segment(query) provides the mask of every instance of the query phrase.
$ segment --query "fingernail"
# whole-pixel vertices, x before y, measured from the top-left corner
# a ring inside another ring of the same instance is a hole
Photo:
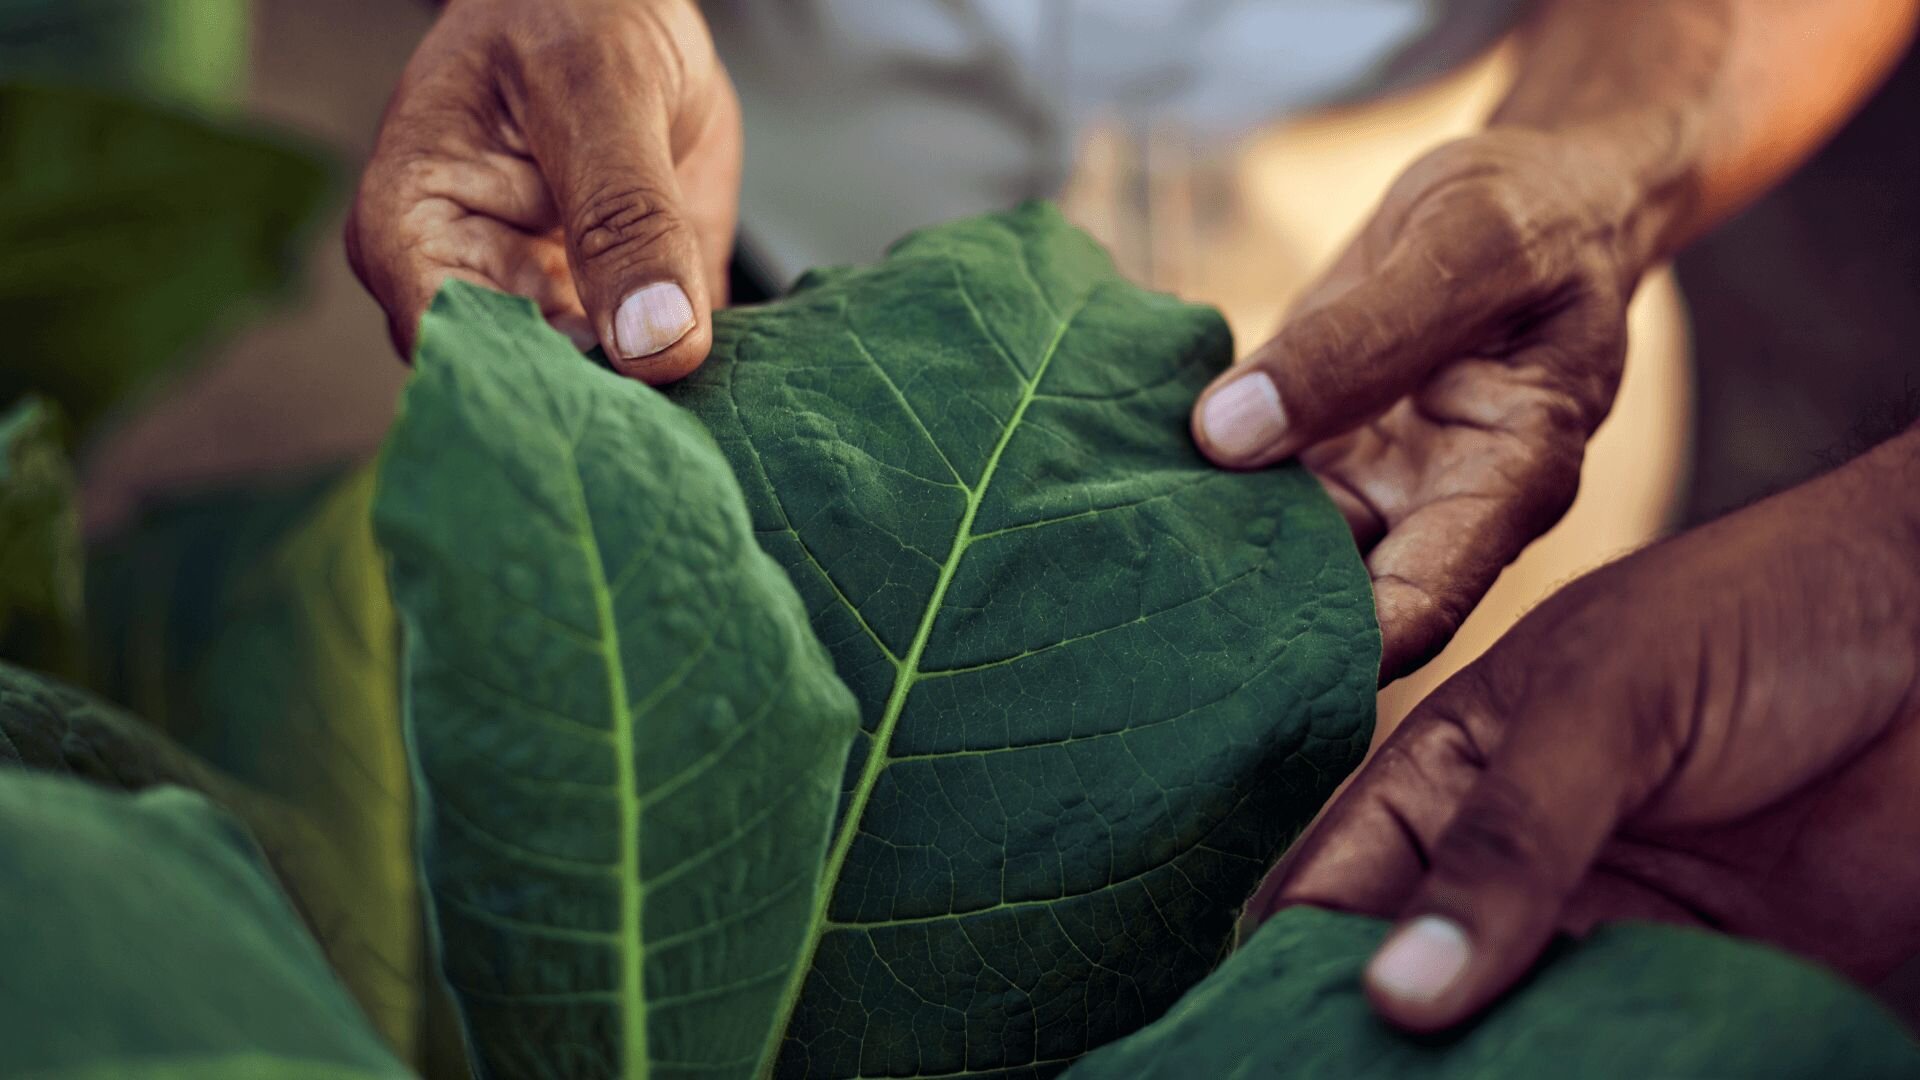
[[[695,318],[691,304],[684,290],[675,282],[659,282],[643,287],[627,297],[620,305],[614,320],[615,346],[622,359],[633,359],[654,355],[675,343],[693,327]]]
[[[1447,919],[1430,915],[1416,918],[1397,930],[1371,961],[1367,969],[1367,979],[1379,992],[1407,1002],[1423,1004],[1437,999],[1450,987],[1467,966],[1470,954],[1469,942],[1459,926]]]
[[[1201,423],[1207,438],[1219,453],[1234,459],[1249,458],[1268,448],[1286,432],[1286,418],[1277,390],[1271,378],[1264,372],[1256,370],[1226,383],[1211,394],[1202,410]]]

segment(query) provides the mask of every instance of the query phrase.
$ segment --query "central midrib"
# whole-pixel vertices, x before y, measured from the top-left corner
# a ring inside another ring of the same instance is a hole
[[[972,539],[973,522],[1004,453],[1015,434],[1069,327],[1091,299],[1091,293],[1062,317],[975,484],[971,489],[951,548],[937,578],[909,650],[897,666],[897,674],[859,780],[854,789],[824,867],[802,954],[791,976],[763,1052],[761,1076],[770,1077],[777,1062],[779,1046],[784,1037],[826,927],[826,916],[840,871],[850,851],[864,809],[878,776],[887,764],[890,741],[910,691],[919,678],[919,664],[947,590]]]
[[[610,736],[615,760],[620,864],[615,873],[622,895],[619,900],[622,992],[622,1058],[624,1075],[632,1079],[650,1074],[644,972],[645,952],[642,911],[646,890],[639,871],[640,806],[633,717],[623,664],[619,626],[609,580],[593,534],[593,524],[578,464],[569,446],[569,476],[580,514],[579,541],[591,585],[601,651],[608,687],[612,725]]]

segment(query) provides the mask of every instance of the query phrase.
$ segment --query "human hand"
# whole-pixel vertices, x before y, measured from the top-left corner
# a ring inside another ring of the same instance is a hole
[[[1583,932],[1600,921],[1628,916],[1698,924],[1782,945],[1866,981],[1880,978],[1920,950],[1920,560],[1920,511],[1911,480],[1920,470],[1920,428],[1833,474],[1590,574],[1554,596],[1418,707],[1327,808],[1247,907],[1249,927],[1286,905],[1306,903],[1400,920],[1366,971],[1368,996],[1387,1019],[1412,1030],[1438,1030],[1471,1016],[1523,976],[1555,931]]]
[[[534,299],[550,322],[585,348],[601,344],[618,370],[655,384],[680,378],[702,363],[711,345],[711,307],[724,301],[740,184],[742,136],[738,102],[697,8],[687,0],[453,0],[415,52],[391,101],[346,228],[347,251],[356,273],[385,310],[396,347],[409,356],[419,320],[443,281],[451,276]]]
[[[1193,431],[1202,450],[1218,464],[1245,469],[1296,456],[1324,481],[1367,553],[1384,637],[1383,677],[1397,677],[1440,649],[1510,560],[1561,517],[1575,494],[1586,441],[1608,411],[1622,371],[1627,302],[1653,255],[1666,196],[1645,192],[1640,170],[1607,139],[1506,127],[1443,146],[1408,168],[1328,274],[1300,299],[1277,335],[1213,384],[1195,406]]]

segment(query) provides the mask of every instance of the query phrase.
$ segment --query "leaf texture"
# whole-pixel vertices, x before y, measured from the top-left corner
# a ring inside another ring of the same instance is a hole
[[[1873,1000],[1834,976],[1770,948],[1707,932],[1662,925],[1625,923],[1604,927],[1577,943],[1564,940],[1552,947],[1534,976],[1480,1020],[1450,1035],[1416,1039],[1394,1032],[1372,1014],[1361,985],[1362,970],[1389,927],[1379,920],[1298,907],[1270,919],[1216,972],[1152,1027],[1094,1054],[1068,1073],[1069,1080],[1187,1080],[1194,1077],[1287,1077],[1309,1080],[1605,1080],[1653,1076],[1667,1080],[1785,1080],[1920,1076],[1920,1047]]]
[[[776,1073],[793,1077],[1042,1075],[1154,1019],[1220,960],[1244,900],[1282,848],[1361,758],[1370,736],[1379,646],[1368,579],[1343,520],[1310,475],[1293,467],[1237,474],[1211,468],[1190,444],[1186,417],[1196,394],[1232,354],[1219,314],[1129,285],[1091,240],[1039,203],[910,235],[875,267],[812,274],[782,303],[718,314],[713,358],[673,396],[708,424],[739,474],[760,541],[790,574],[863,713],[821,891],[811,915],[806,968],[787,989]]]
[[[312,1080],[395,1080],[408,1075],[366,1023],[285,901],[241,826],[200,795],[173,786],[134,795],[107,791],[63,778],[0,769],[0,863],[13,886],[0,891],[0,1033],[0,1074],[31,1080],[302,1077]]]
[[[426,868],[443,939],[442,967],[460,1000],[482,1073],[497,1077],[746,1077],[754,1074],[805,934],[856,710],[782,572],[756,545],[726,461],[694,420],[650,389],[590,365],[525,302],[450,283],[423,320],[416,370],[383,457],[375,517],[406,629],[412,743],[426,792]]]

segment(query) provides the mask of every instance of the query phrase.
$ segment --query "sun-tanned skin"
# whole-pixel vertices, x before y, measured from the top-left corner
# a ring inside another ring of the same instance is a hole
[[[619,370],[654,384],[681,378],[704,361],[711,343],[711,309],[724,303],[739,191],[743,141],[738,100],[692,0],[451,0],[410,61],[388,108],[347,226],[346,243],[353,268],[387,313],[393,339],[409,355],[419,319],[448,276],[531,297],[554,324],[584,346],[601,343]],[[678,287],[678,297],[648,286]]]
[[[1195,408],[1195,434],[1204,452],[1223,465],[1249,468],[1297,455],[1324,480],[1367,551],[1384,638],[1383,679],[1403,674],[1440,649],[1518,551],[1557,521],[1575,495],[1585,444],[1611,405],[1625,356],[1625,309],[1642,274],[1781,177],[1838,125],[1898,57],[1914,20],[1914,0],[1539,0],[1520,34],[1518,79],[1484,133],[1440,147],[1409,167],[1326,277],[1302,297],[1276,336],[1210,387]]]
[[[1555,930],[1583,931],[1602,919],[1633,917],[1696,923],[1776,943],[1871,984],[1920,952],[1920,485],[1920,427],[1828,475],[1606,567],[1562,590],[1416,708],[1295,847],[1248,908],[1250,924],[1291,903],[1311,903],[1402,920],[1367,973],[1369,994],[1386,1017],[1415,1030],[1443,1028],[1472,1014],[1520,977]]]

